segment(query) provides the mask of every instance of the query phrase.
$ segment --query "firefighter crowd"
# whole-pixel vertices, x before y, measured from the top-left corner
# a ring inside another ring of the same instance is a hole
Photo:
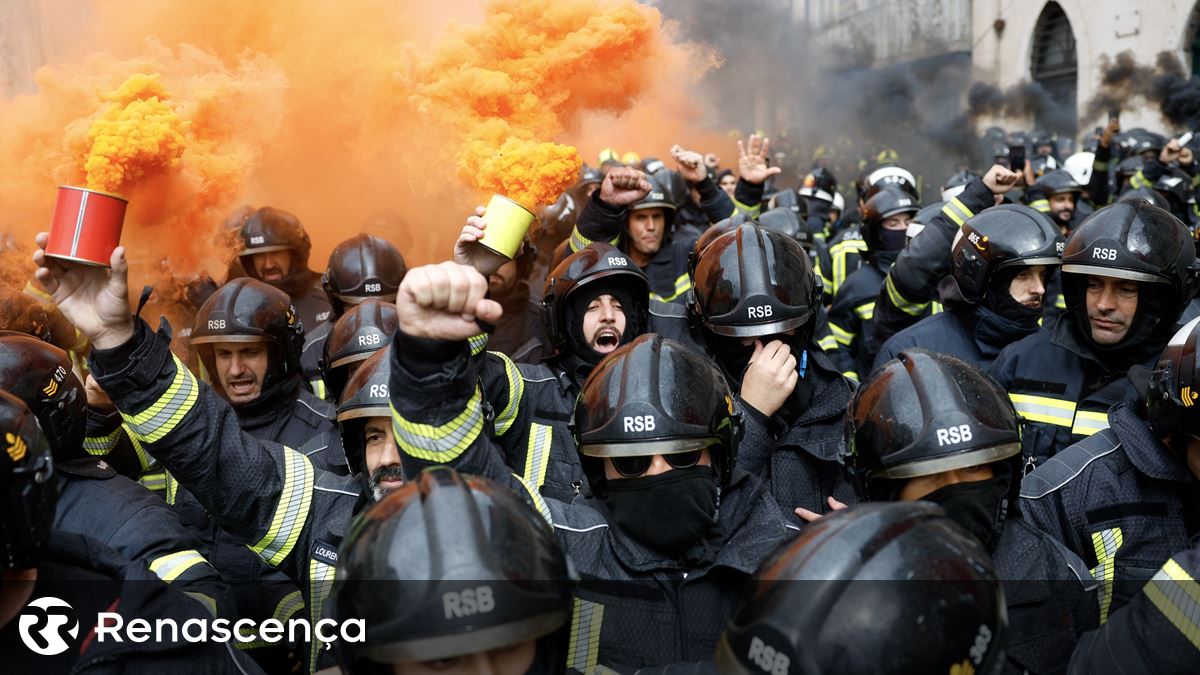
[[[553,205],[543,208],[515,256],[490,255],[487,209],[460,204],[465,221],[446,261],[414,268],[387,238],[361,233],[341,241],[318,272],[304,225],[283,207],[243,208],[227,222],[238,243],[223,283],[195,287],[172,326],[152,288],[130,288],[125,242],[104,268],[47,256],[47,234],[38,235],[27,286],[0,289],[0,419],[6,451],[0,455],[0,651],[8,673],[652,673],[791,674],[1200,673],[1200,270],[1197,249],[1200,138],[1123,129],[1115,117],[1067,155],[1070,138],[987,130],[980,166],[920,180],[895,157],[864,163],[850,187],[821,158],[789,177],[757,132],[725,148],[660,148],[664,160],[605,151]],[[363,620],[362,640],[273,640],[265,631],[224,642],[98,640],[94,616],[106,611],[137,619]],[[34,602],[49,595],[70,604],[77,630],[57,655],[31,652],[25,636],[54,618]]]

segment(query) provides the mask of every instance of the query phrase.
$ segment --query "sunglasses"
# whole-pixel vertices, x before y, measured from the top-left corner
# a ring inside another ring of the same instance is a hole
[[[613,457],[609,458],[617,473],[626,478],[632,478],[642,476],[649,470],[655,455],[644,455],[642,456]],[[663,459],[673,468],[680,469],[696,466],[699,462],[704,449],[692,451],[662,455]]]

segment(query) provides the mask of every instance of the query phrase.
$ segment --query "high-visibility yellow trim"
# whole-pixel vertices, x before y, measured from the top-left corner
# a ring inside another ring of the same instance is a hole
[[[857,371],[845,371],[841,374],[845,377],[855,382],[859,382],[859,377]]]
[[[909,301],[896,289],[890,274],[885,279],[885,288],[889,299],[895,307],[903,312],[912,316],[919,316],[924,313],[929,303],[916,303]]]
[[[828,322],[828,326],[835,341],[840,345],[849,346],[855,337],[856,334],[850,332],[844,329],[832,322]]]
[[[1152,184],[1144,175],[1143,170],[1139,169],[1130,180],[1130,186],[1134,188],[1142,188],[1140,187],[1152,188]]]
[[[525,490],[529,496],[535,508],[547,523],[552,526],[553,524],[552,516],[547,502],[541,495],[538,489],[531,486],[527,480],[513,474],[517,480]]]
[[[414,458],[432,462],[445,463],[453,460],[463,453],[476,439],[482,430],[483,422],[480,392],[478,386],[461,413],[441,426],[411,422],[403,418],[393,405],[390,405],[393,419],[393,431],[397,441],[403,451]]]
[[[312,393],[318,398],[323,400],[327,400],[327,389],[324,380],[320,377],[314,377],[309,382]]]
[[[1054,306],[1059,309],[1063,310],[1067,309],[1064,295],[1060,293],[1056,297],[1054,302]]]
[[[664,302],[670,302],[682,295],[692,288],[692,281],[687,273],[679,276],[675,281],[673,294],[668,296],[664,296],[654,293],[650,293],[651,300],[658,300]]]
[[[488,333],[481,333],[479,334],[468,338],[468,342],[471,355],[476,356],[481,353],[486,349],[489,339]]]
[[[570,236],[568,245],[572,253],[580,251],[595,242],[582,235],[577,226],[573,228]],[[619,239],[619,235],[609,241],[610,245],[617,246]]]
[[[1093,172],[1107,172],[1109,166],[1108,162],[1102,161],[1093,161]]]
[[[1092,571],[1093,576],[1100,584],[1098,589],[1100,617],[1100,623],[1106,623],[1111,605],[1115,572],[1115,559],[1117,552],[1123,544],[1123,533],[1121,528],[1111,528],[1092,533],[1091,537],[1098,564]]]
[[[144,478],[146,473],[156,469],[158,465],[157,461],[146,452],[144,447],[138,438],[128,424],[123,424],[123,428],[133,447],[136,455],[138,458],[140,467]]]
[[[178,358],[172,355],[176,370],[172,383],[165,393],[147,409],[134,415],[121,414],[132,436],[145,442],[156,442],[172,431],[195,404],[198,396],[198,386],[194,377]]]
[[[112,432],[104,436],[85,437],[83,447],[88,454],[95,456],[103,456],[109,454],[116,446],[120,436],[124,431],[120,426]]]
[[[524,472],[523,478],[534,488],[539,489],[544,484],[549,460],[551,453],[552,430],[550,426],[534,423],[530,427]]]
[[[310,623],[315,626],[319,620],[324,618],[323,609],[336,575],[336,568],[316,559],[310,559],[309,576],[309,600],[310,604],[309,613]],[[310,672],[314,672],[320,651],[324,648],[324,644],[314,633],[313,638],[310,644]]]
[[[757,218],[761,211],[761,205],[747,205],[740,202],[735,199],[731,199],[734,205],[735,211],[740,211],[746,214],[750,218]]]
[[[952,220],[955,224],[961,227],[965,221],[976,215],[960,201],[958,197],[954,197],[942,207],[942,213]]]
[[[1029,207],[1038,211],[1045,213],[1050,212],[1051,208],[1048,199],[1038,199],[1029,203]]]
[[[177,500],[179,484],[169,473],[164,473],[165,487],[165,500],[168,505],[174,506]]]
[[[184,594],[200,602],[210,614],[211,616],[216,617],[218,616],[218,610],[216,600],[206,594],[195,591],[184,591]]]
[[[166,472],[155,472],[157,473],[145,474],[140,477],[138,482],[145,488],[154,492],[160,492],[168,489],[168,482]]]
[[[1068,427],[1072,426],[1076,407],[1074,402],[1046,397],[1024,394],[1010,393],[1010,397],[1018,414],[1030,421]]]
[[[1200,650],[1200,586],[1192,576],[1174,560],[1169,560],[1145,586],[1145,592],[1155,606],[1196,648]]]
[[[304,608],[304,602],[303,597],[300,591],[296,590],[286,595],[277,605],[272,617],[280,621],[285,622]]]
[[[868,321],[872,319],[875,305],[875,301],[873,300],[867,303],[864,303],[854,308],[855,313],[862,321]]]
[[[1107,412],[1077,411],[1074,418],[1074,422],[1072,426],[1072,434],[1077,435],[1089,436],[1099,431],[1109,428]]]
[[[507,403],[494,420],[494,432],[500,437],[508,432],[517,418],[524,393],[524,380],[515,363],[505,354],[498,352],[489,352],[503,364],[507,382]]]
[[[288,447],[283,447],[284,481],[268,532],[255,544],[249,548],[270,565],[277,566],[291,553],[308,517],[314,480],[314,470],[308,458]]]
[[[587,672],[596,666],[598,661],[600,636],[604,612],[604,605],[578,598],[574,600],[569,638],[567,662],[568,668],[583,672]]]
[[[837,349],[837,342],[833,335],[826,335],[818,340],[818,345],[823,350],[828,352]]]
[[[198,564],[208,564],[207,560],[196,550],[183,550],[154,559],[149,566],[150,571],[169,584],[189,569]]]

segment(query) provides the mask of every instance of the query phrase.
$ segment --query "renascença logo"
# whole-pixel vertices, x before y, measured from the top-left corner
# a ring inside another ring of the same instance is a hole
[[[63,636],[64,631],[73,640],[78,637],[79,623],[74,610],[70,604],[58,598],[47,596],[32,601],[21,614],[18,625],[21,639],[30,650],[38,654],[51,656],[59,654],[67,650],[70,646]]]

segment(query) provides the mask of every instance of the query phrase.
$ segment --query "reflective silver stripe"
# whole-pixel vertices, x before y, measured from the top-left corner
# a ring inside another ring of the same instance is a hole
[[[1109,428],[1108,418],[1107,413],[1086,411],[1078,411],[1075,416],[1071,434],[1087,436],[1103,430]]]
[[[545,425],[534,423],[530,427],[524,474],[525,480],[535,489],[539,489],[544,484],[551,450],[552,428]]]
[[[548,524],[554,525],[548,504],[536,488],[532,487],[528,482],[520,477],[513,474],[518,481],[528,494],[534,506],[538,512]]]
[[[588,672],[598,664],[600,633],[603,621],[604,605],[581,599],[576,599],[574,603],[568,648],[567,666],[581,672]]]
[[[116,447],[119,437],[123,433],[123,429],[119,427],[111,433],[103,436],[95,436],[85,437],[83,445],[85,451],[92,455],[99,456],[107,455]]]
[[[192,567],[199,564],[208,564],[207,560],[196,550],[183,550],[154,559],[149,566],[149,570],[165,582],[170,583]]]
[[[393,431],[398,443],[406,454],[421,460],[435,462],[448,462],[462,454],[475,440],[482,430],[483,422],[481,396],[478,386],[463,411],[456,417],[441,425],[434,425],[411,422],[403,418],[393,405],[391,406],[393,421]]]
[[[1173,560],[1169,560],[1145,587],[1145,593],[1156,607],[1196,648],[1200,650],[1200,585],[1188,574],[1186,570]]]
[[[332,586],[337,570],[332,566],[314,559],[310,559],[309,577],[310,589],[309,597],[310,605],[310,623],[314,626],[321,619],[324,605]],[[319,653],[324,644],[314,633],[310,648],[310,665],[315,669]]]
[[[273,618],[285,622],[298,612],[304,608],[304,602],[303,597],[300,591],[296,590],[288,594],[279,602],[273,615]]]
[[[146,442],[156,442],[174,429],[196,402],[198,394],[198,389],[195,378],[178,358],[172,355],[176,370],[172,384],[157,401],[144,411],[134,415],[121,414],[133,437]]]
[[[503,435],[508,432],[517,418],[524,392],[524,380],[518,368],[508,356],[497,352],[490,352],[501,361],[504,367],[508,385],[508,401],[504,408],[496,417],[494,421],[494,427],[496,435]]]
[[[314,472],[311,464],[307,458],[290,448],[283,447],[284,480],[270,528],[260,541],[250,547],[261,558],[269,564],[278,566],[292,550],[307,519],[311,502]]]
[[[485,350],[489,340],[489,337],[487,333],[482,333],[468,338],[468,342],[470,349],[471,356],[477,355]]]

